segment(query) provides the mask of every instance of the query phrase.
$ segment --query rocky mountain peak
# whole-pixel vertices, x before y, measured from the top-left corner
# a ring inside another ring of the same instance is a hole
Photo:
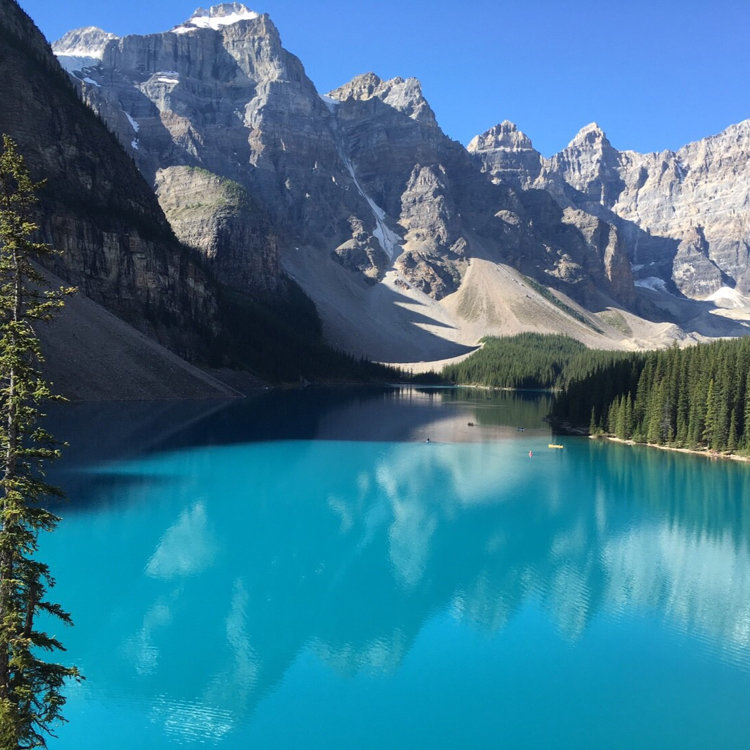
[[[596,122],[592,122],[580,129],[576,135],[568,145],[568,148],[588,148],[598,145],[612,148],[611,145],[604,132]]]
[[[597,123],[592,122],[580,130],[566,148],[545,162],[545,171],[548,177],[555,175],[585,195],[587,199],[608,207],[615,204],[624,186],[619,174],[621,155],[611,144],[603,131]]]
[[[376,95],[376,91],[382,86],[383,82],[381,78],[372,72],[368,72],[356,76],[349,82],[329,92],[328,96],[343,101],[351,97],[363,101],[371,98]]]
[[[493,182],[509,184],[522,189],[530,187],[541,171],[542,163],[541,155],[533,147],[531,140],[510,121],[505,120],[482,134],[474,137],[466,148],[480,166],[481,170],[489,175]]]
[[[385,81],[371,71],[357,76],[348,83],[330,92],[328,96],[341,102],[351,98],[361,101],[377,98],[397,110],[405,114],[412,119],[425,124],[437,125],[434,113],[423,95],[420,81],[412,76],[406,79],[398,77]]]
[[[120,37],[97,27],[90,26],[71,30],[53,44],[52,48],[61,65],[70,72],[97,65],[103,58],[105,48],[110,41],[118,39]]]
[[[411,334],[395,333],[414,326],[388,299],[411,295],[431,307],[467,285],[459,317],[466,315],[476,333],[486,334],[474,320],[497,321],[494,299],[475,304],[474,284],[494,284],[481,276],[479,260],[508,264],[586,305],[635,304],[631,261],[645,279],[670,266],[682,237],[665,225],[677,197],[685,203],[679,231],[698,222],[689,210],[692,205],[729,205],[725,193],[708,194],[700,175],[716,173],[718,144],[701,143],[674,154],[642,158],[615,150],[597,123],[588,124],[558,155],[544,160],[517,125],[505,120],[474,139],[467,150],[443,134],[416,78],[384,80],[373,72],[363,73],[321,98],[296,57],[284,49],[272,20],[236,2],[197,10],[190,19],[170,32],[107,41],[101,61],[76,78],[86,100],[106,121],[158,192],[159,200],[179,238],[202,252],[222,281],[247,294],[281,294],[280,267],[317,303],[326,334],[337,347],[382,359],[392,357]],[[737,232],[727,222],[743,222],[739,188],[724,221],[731,244],[714,241],[716,222],[705,221],[705,244],[686,240],[679,254],[682,291],[692,294],[699,267],[703,296],[723,281],[720,258],[732,254],[748,267],[746,246],[734,244]],[[745,153],[746,131],[736,132],[733,156],[722,165],[722,185]],[[736,282],[741,291],[750,286],[749,272]]]
[[[218,30],[222,27],[229,26],[242,21],[254,20],[260,17],[259,13],[251,10],[241,3],[233,2],[212,6],[208,9],[200,8],[196,9],[192,16],[183,24],[172,29],[176,33],[183,33],[202,28],[207,28]]]
[[[750,153],[750,118],[729,126],[721,132],[692,143],[687,144],[675,152],[665,152],[669,155],[674,154],[681,163],[694,161],[698,159],[706,163],[715,161],[716,157],[720,159],[729,157],[733,161],[743,161],[741,171],[746,174],[750,166],[742,157]]]
[[[88,26],[69,31],[52,45],[55,54],[98,56],[100,58],[108,41],[119,38],[116,35],[94,26]]]
[[[148,183],[135,170],[131,157],[118,147],[103,122],[73,96],[43,36],[13,0],[0,0],[0,35],[4,41],[0,58],[0,132],[9,133],[16,141],[34,178],[44,177],[46,187],[39,193],[39,237],[60,251],[49,270],[79,288],[88,310],[92,300],[186,356],[206,355],[218,329],[218,310],[213,283],[191,253],[177,243]],[[102,50],[117,43],[112,35],[92,26],[69,33],[58,45],[67,51],[101,62]],[[69,341],[78,352],[78,333]],[[80,329],[82,333],[91,324],[84,322]]]
[[[514,150],[533,149],[532,141],[526,134],[519,130],[513,122],[505,120],[480,135],[475,136],[466,147],[472,153],[497,149]]]
[[[726,138],[735,139],[739,143],[747,145],[750,138],[750,119],[746,119],[738,123],[731,125],[724,130],[717,138],[722,135]]]

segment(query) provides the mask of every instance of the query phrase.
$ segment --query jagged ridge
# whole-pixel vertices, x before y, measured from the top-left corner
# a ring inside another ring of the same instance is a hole
[[[699,311],[676,302],[663,312],[634,287],[632,270],[644,256],[657,274],[679,253],[674,238],[654,236],[618,206],[629,182],[627,158],[615,150],[597,125],[586,126],[560,155],[544,161],[528,138],[508,121],[471,142],[470,153],[443,134],[415,78],[384,80],[369,72],[320,97],[299,60],[284,49],[277,29],[269,18],[235,2],[200,12],[168,33],[108,40],[99,63],[76,76],[83,97],[105,118],[151,183],[161,174],[199,175],[205,169],[215,186],[228,179],[253,199],[254,231],[267,239],[249,244],[242,232],[220,233],[221,222],[205,214],[202,229],[192,223],[192,242],[215,264],[222,256],[238,263],[244,252],[269,259],[276,251],[278,262],[248,262],[253,273],[229,275],[228,281],[242,291],[270,290],[281,267],[296,279],[317,303],[329,340],[348,350],[382,359],[431,357],[452,352],[484,333],[520,330],[558,330],[561,324],[581,338],[591,337],[591,330],[604,330],[608,345],[619,344],[635,324],[649,340],[685,335],[672,323],[694,317]],[[534,277],[575,303],[603,313],[589,328],[549,316],[548,303],[516,273]],[[160,180],[159,197],[165,207],[179,204],[174,187]],[[519,281],[498,289],[495,270]],[[713,335],[714,328],[693,323],[691,335]],[[173,222],[180,236],[190,222]],[[651,328],[634,314],[654,319]],[[513,304],[496,296],[511,292]]]

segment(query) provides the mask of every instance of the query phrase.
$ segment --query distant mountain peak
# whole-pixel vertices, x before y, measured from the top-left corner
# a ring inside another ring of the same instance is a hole
[[[119,36],[94,26],[89,26],[69,31],[52,45],[52,49],[62,66],[70,72],[97,65],[102,59],[105,48],[110,41],[117,40]]]
[[[118,36],[95,26],[88,26],[69,31],[52,45],[53,50],[56,55],[83,56],[101,58],[104,48],[109,41],[118,39]]]
[[[379,76],[372,72],[367,72],[356,76],[347,83],[329,92],[328,96],[335,99],[343,101],[347,98],[352,97],[362,100],[366,100],[377,94],[376,92],[383,82]]]
[[[368,72],[357,76],[347,83],[328,93],[328,97],[342,102],[351,97],[360,101],[377,98],[416,121],[437,125],[434,113],[423,95],[420,82],[417,78],[411,77],[404,79],[398,76],[384,82],[376,73]]]
[[[215,5],[207,9],[201,8],[196,9],[192,16],[184,23],[172,29],[173,33],[184,33],[203,28],[209,28],[215,30],[243,21],[255,20],[260,17],[259,13],[251,10],[241,3],[234,2]]]
[[[533,149],[532,141],[526,134],[519,130],[515,123],[505,120],[480,135],[475,136],[467,146],[468,151],[473,153],[484,151],[500,149],[507,150],[522,150]]]
[[[606,134],[596,122],[592,122],[581,128],[568,145],[568,148],[575,147],[589,147],[596,144],[600,144],[606,146],[611,146]]]

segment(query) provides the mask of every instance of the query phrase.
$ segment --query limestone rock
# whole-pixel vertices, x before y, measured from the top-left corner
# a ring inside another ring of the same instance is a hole
[[[232,181],[201,169],[189,167],[168,167],[158,171],[156,177],[156,191],[161,207],[180,241],[200,251],[207,259],[219,281],[235,290],[260,296],[273,296],[279,292],[281,284],[278,247],[267,219],[243,187]]]
[[[583,127],[564,150],[552,157],[545,171],[561,175],[565,181],[589,198],[597,201],[608,208],[615,202],[625,186],[619,174],[619,153],[614,149],[604,133],[595,122]]]
[[[106,46],[110,41],[118,39],[117,35],[105,31],[97,27],[90,26],[68,32],[53,44],[52,49],[63,68],[71,73],[84,73],[81,77],[85,79],[85,70],[100,65]]]
[[[412,77],[405,80],[399,77],[386,81],[381,80],[376,74],[370,72],[356,77],[346,84],[330,92],[328,96],[339,101],[344,101],[350,98],[363,102],[375,97],[394,109],[421,123],[437,126],[434,113],[422,94],[420,81]]]
[[[746,120],[718,134],[687,145],[675,152],[643,154],[616,151],[598,128],[585,128],[565,150],[545,163],[543,180],[553,181],[561,179],[590,198],[598,199],[601,204],[651,237],[663,240],[654,250],[633,245],[629,250],[634,263],[663,265],[665,247],[671,247],[671,261],[661,275],[665,282],[674,281],[687,297],[701,298],[727,282],[743,294],[750,293],[750,275],[748,268],[750,237],[750,120]],[[697,259],[696,251],[722,273],[707,273],[706,263]],[[696,244],[695,227],[701,227],[703,240]],[[685,263],[687,248],[695,264]]]
[[[721,271],[709,257],[709,246],[701,227],[696,227],[680,242],[673,264],[673,279],[678,289],[683,292],[699,298],[706,297],[726,284]]]
[[[488,299],[479,304],[471,288],[495,288],[479,275],[507,265],[591,309],[639,307],[633,276],[660,275],[671,283],[682,235],[657,229],[669,220],[670,202],[679,199],[677,163],[668,169],[616,150],[596,124],[585,127],[560,154],[545,160],[516,126],[506,120],[472,141],[468,150],[442,133],[416,79],[397,77],[387,81],[370,72],[320,96],[298,60],[284,48],[270,17],[231,3],[200,11],[168,32],[115,39],[91,31],[69,37],[60,54],[75,49],[79,38],[96,49],[98,63],[73,74],[82,96],[104,118],[157,192],[177,235],[205,254],[222,280],[248,292],[283,294],[282,274],[288,271],[316,302],[330,341],[368,355],[358,333],[366,329],[381,337],[368,351],[386,352],[389,339],[422,324],[407,298],[428,310],[435,327],[451,328],[444,315],[454,296],[477,302],[453,307],[460,319],[463,309],[482,310],[496,323],[498,305]],[[714,238],[712,222],[697,221],[700,210],[682,228],[704,226],[708,259],[729,282],[748,283],[726,269],[741,264],[743,251],[730,231]],[[682,251],[683,290],[691,294],[689,242]],[[436,351],[429,338],[422,351]],[[382,317],[394,330],[376,324]],[[741,225],[746,211],[734,216]]]
[[[47,179],[40,196],[39,222],[43,240],[62,252],[50,269],[98,303],[183,356],[204,357],[220,325],[212,281],[187,250],[176,241],[150,188],[100,120],[79,100],[40,32],[13,1],[0,0],[0,30],[3,53],[0,57],[0,132],[9,133],[16,141],[34,179]]]
[[[342,243],[334,249],[333,256],[344,268],[362,275],[368,284],[373,284],[383,279],[386,271],[390,265],[390,259],[377,239],[365,229],[363,221],[355,216],[350,216],[351,238]]]
[[[379,288],[388,282],[401,292],[442,300],[459,291],[474,257],[511,265],[589,305],[630,304],[634,294],[628,264],[621,262],[622,244],[603,231],[586,236],[547,195],[521,194],[541,167],[541,158],[527,138],[510,123],[502,123],[475,146],[494,163],[488,179],[474,156],[442,132],[416,78],[384,80],[369,72],[320,97],[298,59],[285,50],[272,20],[237,3],[202,11],[169,32],[106,41],[99,64],[75,75],[83,97],[106,120],[157,192],[178,237],[207,255],[222,280],[248,291],[283,290],[280,267],[286,268],[319,305],[331,341],[350,343],[367,316],[387,314],[381,306],[392,303],[393,295]],[[228,181],[244,192],[252,212],[231,206],[221,181]],[[349,298],[350,285],[360,312],[336,310],[334,300]],[[329,265],[330,260],[349,277],[343,280]],[[501,175],[516,174],[511,186]],[[200,197],[213,191],[222,199]]]
[[[568,208],[564,210],[563,221],[576,227],[584,241],[589,252],[593,253],[595,260],[591,265],[589,272],[595,279],[603,266],[604,274],[611,287],[613,297],[630,305],[635,302],[634,282],[629,258],[621,233],[616,225],[603,220],[587,212],[572,208]]]
[[[490,176],[493,181],[511,184],[518,188],[527,188],[533,185],[541,170],[542,162],[541,154],[533,148],[531,140],[511,122],[506,120],[480,135],[474,137],[467,146],[467,150],[474,155],[483,170]]]

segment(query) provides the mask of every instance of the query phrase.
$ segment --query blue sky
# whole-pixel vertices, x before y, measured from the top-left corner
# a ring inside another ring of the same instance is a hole
[[[307,0],[262,0],[245,3],[253,10],[268,13],[279,29],[284,46],[299,57],[321,94],[364,72],[373,71],[383,78],[417,76],[444,132],[463,143],[505,118],[514,121],[546,156],[560,150],[587,122],[598,121],[615,147],[645,152],[676,148],[750,117],[750,4],[746,0],[678,1],[567,2],[547,0],[479,0],[475,2],[420,2],[388,0],[364,4],[335,0],[318,3]],[[120,35],[163,31],[189,18],[200,0],[130,0],[115,3],[104,0],[18,0],[51,42],[72,28],[93,24]]]

